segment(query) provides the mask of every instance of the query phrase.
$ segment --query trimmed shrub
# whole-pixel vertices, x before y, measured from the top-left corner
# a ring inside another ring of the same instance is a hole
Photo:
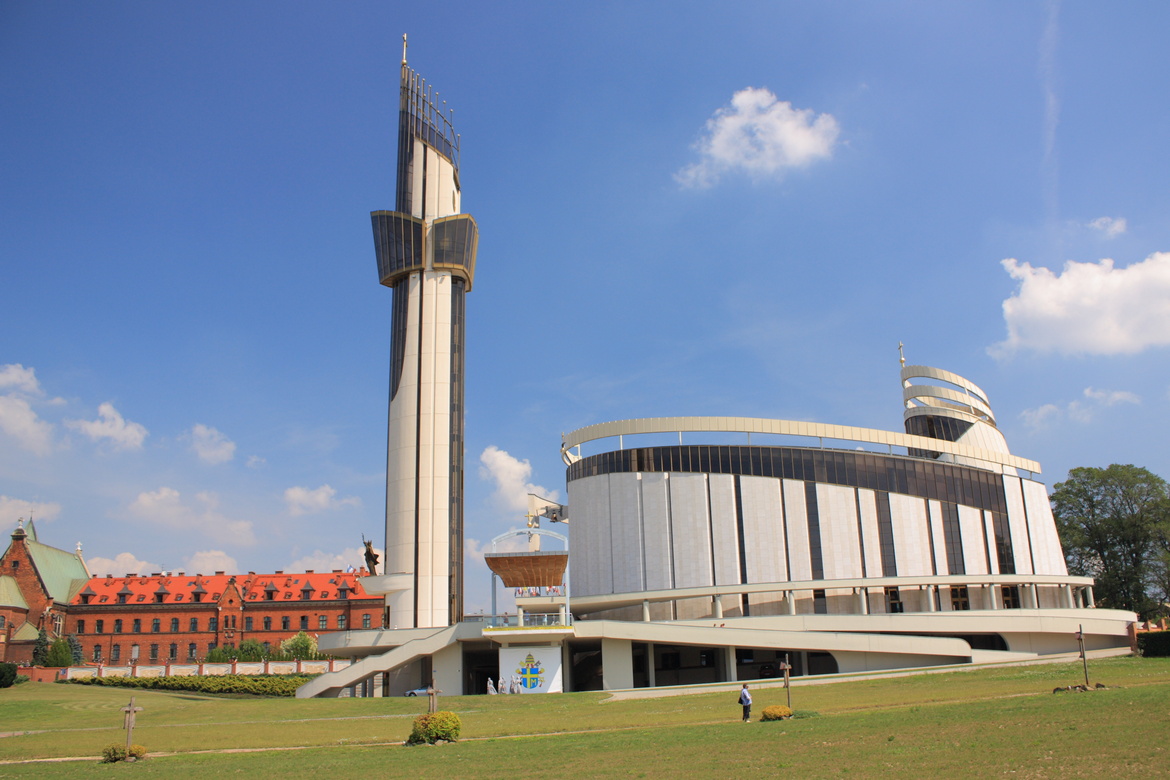
[[[132,758],[136,760],[143,758],[146,754],[146,750],[142,745],[134,744],[129,747],[129,750],[121,744],[113,743],[108,745],[103,749],[101,763],[114,763]]]
[[[310,680],[314,676],[304,675],[279,676],[275,675],[215,675],[194,676],[146,677],[138,678],[123,676],[93,677],[75,678],[68,681],[73,684],[158,690],[187,691],[211,694],[243,694],[259,696],[294,697],[296,689]]]
[[[1163,657],[1170,656],[1170,631],[1161,632],[1143,633],[1137,635],[1138,652],[1143,657]]]
[[[18,668],[16,664],[4,662],[0,664],[0,689],[10,687],[16,683],[16,679],[18,675]]]
[[[440,740],[450,742],[457,741],[461,731],[461,721],[457,714],[449,711],[442,711],[432,714],[424,714],[417,717],[414,721],[412,731],[407,741],[407,745],[432,744]]]
[[[761,717],[761,721],[773,721],[786,719],[792,717],[793,713],[791,709],[784,705],[771,705],[763,709]]]

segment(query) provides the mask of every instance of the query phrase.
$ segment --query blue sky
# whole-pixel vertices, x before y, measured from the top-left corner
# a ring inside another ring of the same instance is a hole
[[[362,534],[381,542],[391,294],[377,283],[368,212],[392,207],[400,35],[410,34],[409,62],[450,102],[462,140],[463,206],[481,225],[477,279],[468,300],[467,519],[470,612],[491,603],[479,553],[492,537],[521,523],[526,490],[565,497],[559,434],[592,423],[633,417],[702,414],[800,419],[901,430],[898,341],[911,362],[949,368],[984,387],[1014,453],[1041,461],[1050,486],[1075,466],[1134,462],[1169,478],[1170,324],[1170,106],[1164,98],[1165,4],[664,2],[622,3],[6,3],[0,17],[0,521],[35,514],[42,540],[69,549],[79,540],[98,571],[325,569],[359,562]]]

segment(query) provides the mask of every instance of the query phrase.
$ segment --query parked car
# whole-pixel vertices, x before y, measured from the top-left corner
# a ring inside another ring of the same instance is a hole
[[[428,695],[429,689],[425,687],[405,691],[404,696],[411,697]]]

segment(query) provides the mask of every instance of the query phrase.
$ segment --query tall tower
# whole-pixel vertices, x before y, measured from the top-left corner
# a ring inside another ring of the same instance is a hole
[[[464,302],[473,282],[478,234],[474,219],[460,211],[459,140],[432,87],[407,66],[404,35],[401,74],[395,211],[371,212],[380,283],[393,289],[387,468],[385,574],[402,574],[403,589],[388,593],[389,625],[401,627],[442,627],[461,621],[463,608]]]

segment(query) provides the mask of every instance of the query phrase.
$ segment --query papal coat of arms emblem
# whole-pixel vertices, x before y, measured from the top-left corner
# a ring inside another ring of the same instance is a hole
[[[539,661],[535,660],[530,652],[516,671],[520,678],[521,685],[526,689],[531,690],[541,687],[544,683],[543,677],[541,676],[544,670]]]

